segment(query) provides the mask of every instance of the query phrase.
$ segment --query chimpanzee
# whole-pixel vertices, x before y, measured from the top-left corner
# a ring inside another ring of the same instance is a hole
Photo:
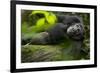
[[[77,16],[74,16],[70,15],[72,16],[66,15],[61,15],[57,16],[58,18],[58,23],[55,24],[55,26],[48,30],[44,32],[38,33],[38,35],[36,35],[40,37],[36,37],[30,39],[30,44],[57,44],[65,39],[66,37],[75,41],[82,41],[83,39],[83,23],[81,18]],[[26,40],[21,40],[24,41]]]

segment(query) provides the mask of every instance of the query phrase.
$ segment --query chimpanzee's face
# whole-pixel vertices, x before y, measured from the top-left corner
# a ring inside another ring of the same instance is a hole
[[[83,25],[82,27],[81,23],[75,23],[70,26],[69,27],[67,30],[67,32],[68,36],[72,38],[78,40],[76,39],[81,39],[81,38],[83,35]]]

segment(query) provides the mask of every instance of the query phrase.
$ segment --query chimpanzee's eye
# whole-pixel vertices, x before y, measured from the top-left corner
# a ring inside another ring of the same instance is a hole
[[[79,27],[79,25],[75,25],[78,27]]]

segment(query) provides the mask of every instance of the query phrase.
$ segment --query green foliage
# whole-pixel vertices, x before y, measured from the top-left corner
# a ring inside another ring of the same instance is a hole
[[[55,25],[55,24],[57,20],[56,15],[51,12],[43,11],[32,11],[32,12],[30,16],[38,15],[41,16],[37,21],[35,26],[33,27],[36,27],[31,29],[36,29],[34,31],[38,32],[47,30]]]

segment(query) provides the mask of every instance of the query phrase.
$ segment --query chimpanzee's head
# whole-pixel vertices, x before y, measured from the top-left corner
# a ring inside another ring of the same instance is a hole
[[[83,38],[83,27],[81,23],[73,23],[73,25],[69,26],[66,32],[67,32],[67,35],[73,39],[78,40],[84,39]]]

